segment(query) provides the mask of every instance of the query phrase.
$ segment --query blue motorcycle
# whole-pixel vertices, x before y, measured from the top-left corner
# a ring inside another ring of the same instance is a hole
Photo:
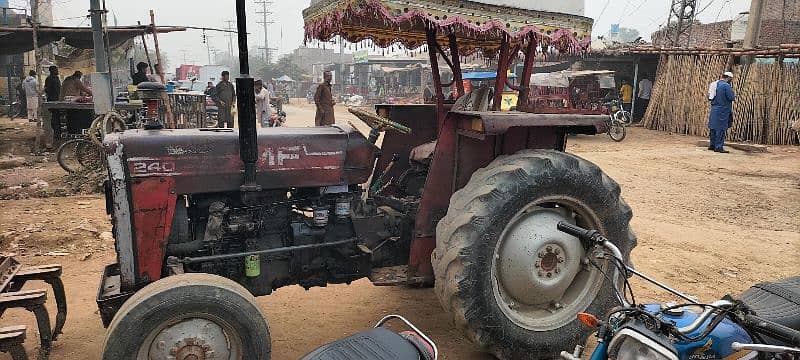
[[[620,306],[611,310],[603,321],[592,314],[581,313],[577,316],[583,324],[595,329],[598,344],[591,356],[591,360],[617,359],[622,360],[695,360],[718,359],[765,359],[796,360],[800,358],[800,276],[755,285],[736,298],[729,295],[710,304],[702,304],[695,299],[653,279],[626,265],[619,250],[596,230],[587,230],[565,222],[557,224],[559,230],[577,238],[590,248],[596,246],[605,250],[597,254],[598,260],[607,260],[613,270],[613,283]],[[687,301],[683,304],[637,304],[628,280],[633,274]],[[579,346],[571,353],[563,351],[560,358],[567,360],[577,360],[581,358],[584,347]]]

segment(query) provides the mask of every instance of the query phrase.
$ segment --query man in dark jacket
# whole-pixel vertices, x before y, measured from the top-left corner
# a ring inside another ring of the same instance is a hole
[[[709,90],[709,98],[712,107],[709,117],[708,126],[710,133],[710,144],[709,149],[719,153],[729,153],[724,148],[725,131],[732,126],[732,103],[736,99],[730,83],[733,77],[732,72],[724,72],[722,79],[711,84]]]
[[[323,74],[323,82],[318,85],[314,99],[316,106],[315,126],[327,126],[335,124],[334,107],[335,103],[332,96],[331,84],[332,76],[331,71],[325,71]]]
[[[234,124],[231,111],[236,95],[235,89],[233,85],[229,80],[229,72],[224,70],[221,74],[221,81],[216,85],[214,99],[218,106],[219,122],[217,126],[221,128],[228,127],[233,128]]]
[[[61,138],[61,112],[55,109],[50,111],[51,116],[48,129],[48,122],[44,121],[45,141],[46,148],[53,148],[53,140]],[[61,82],[59,75],[58,67],[54,65],[49,67],[50,74],[45,81],[45,88],[46,100],[49,102],[60,100]]]
[[[58,101],[60,96],[61,84],[58,68],[57,66],[50,66],[49,69],[50,75],[46,78],[45,85],[45,89],[46,97],[47,101]]]
[[[132,84],[137,85],[143,82],[148,82],[147,70],[149,66],[146,62],[139,62],[136,66],[137,72],[132,75]]]

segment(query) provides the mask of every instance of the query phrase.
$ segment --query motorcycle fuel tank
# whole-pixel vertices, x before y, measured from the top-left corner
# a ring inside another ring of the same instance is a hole
[[[732,342],[747,343],[752,343],[752,339],[743,328],[726,317],[708,336],[693,342],[679,341],[674,344],[681,360],[737,359],[753,359],[757,357],[757,353],[746,350],[734,352],[731,347]],[[647,304],[644,309],[653,314],[659,313],[661,319],[672,322],[679,328],[689,325],[699,317],[702,311],[699,307],[689,307],[667,312],[660,312],[661,304]],[[688,335],[691,339],[701,335],[714,318],[712,317],[696,330]]]

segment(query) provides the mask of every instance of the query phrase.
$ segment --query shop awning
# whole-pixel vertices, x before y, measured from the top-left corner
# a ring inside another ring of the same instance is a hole
[[[93,49],[92,29],[87,27],[53,27],[41,26],[38,31],[38,43],[39,47],[64,39],[65,43],[73,47],[83,49]],[[33,50],[33,27],[0,27],[0,55],[11,55],[23,53]],[[120,27],[107,27],[108,38],[110,47],[114,48],[124,43],[128,40],[144,34],[152,34],[152,26],[122,26]],[[157,33],[164,33],[187,30],[183,27],[157,27]]]

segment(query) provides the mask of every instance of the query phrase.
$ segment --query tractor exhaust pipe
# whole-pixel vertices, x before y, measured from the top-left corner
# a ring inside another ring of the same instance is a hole
[[[244,176],[240,191],[247,192],[260,191],[261,187],[256,183],[256,162],[258,158],[258,152],[254,90],[254,80],[249,74],[248,46],[247,41],[246,10],[245,0],[236,0],[236,8],[240,71],[240,76],[236,78],[236,86],[238,111],[240,158],[244,164]]]

